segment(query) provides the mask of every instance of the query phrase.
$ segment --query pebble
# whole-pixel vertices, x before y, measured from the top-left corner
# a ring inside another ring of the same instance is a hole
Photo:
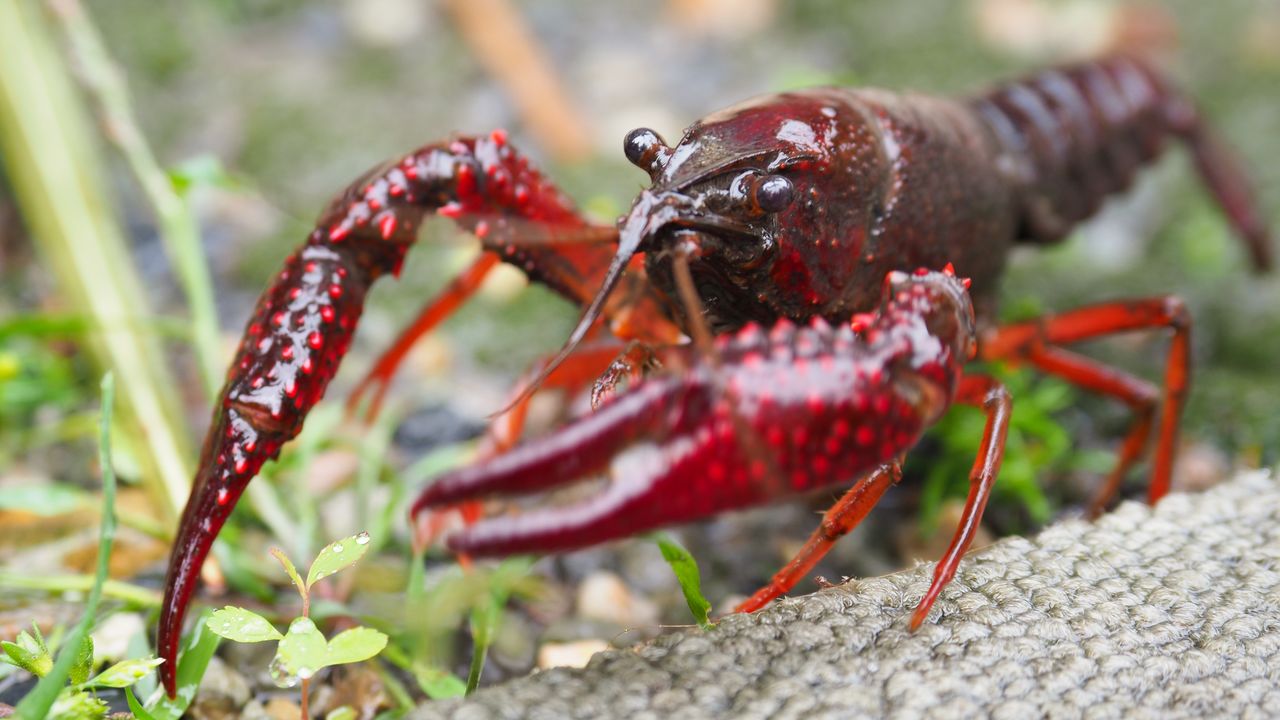
[[[579,615],[586,618],[611,622],[624,626],[647,625],[658,623],[658,609],[653,603],[633,593],[618,575],[605,571],[599,571],[587,576],[578,589],[576,603]]]
[[[145,625],[141,616],[135,613],[116,613],[108,617],[92,634],[96,664],[101,664],[122,659],[127,655],[130,640],[146,631]]]
[[[1193,443],[1183,447],[1177,454],[1172,471],[1171,484],[1171,492],[1202,492],[1225,480],[1230,471],[1228,459],[1221,450],[1207,443]]]
[[[299,720],[301,712],[299,705],[291,700],[279,697],[274,697],[268,700],[264,708],[266,717],[272,720]]]
[[[594,639],[560,643],[546,643],[539,648],[537,662],[537,668],[544,669],[559,667],[578,668],[585,667],[592,656],[599,652],[609,649],[608,643],[603,640]]]
[[[215,656],[211,660],[201,681],[196,698],[190,709],[191,715],[198,720],[219,720],[236,717],[250,699],[250,687],[245,678],[231,668],[220,658]]]

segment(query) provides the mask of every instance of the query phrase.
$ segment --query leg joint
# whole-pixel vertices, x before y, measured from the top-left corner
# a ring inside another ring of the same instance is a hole
[[[1177,331],[1184,331],[1190,328],[1191,324],[1191,315],[1184,302],[1179,296],[1166,296],[1163,300],[1163,313],[1167,320],[1167,325]]]

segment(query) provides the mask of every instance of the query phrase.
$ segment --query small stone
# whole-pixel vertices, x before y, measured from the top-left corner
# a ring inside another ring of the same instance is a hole
[[[240,710],[250,700],[250,687],[244,677],[229,668],[225,662],[215,656],[211,660],[200,683],[195,700],[190,709],[191,715],[199,720],[220,720],[237,716]]]
[[[391,706],[381,679],[377,673],[364,664],[343,667],[335,676],[332,686],[332,692],[326,699],[324,706],[326,714],[345,706],[354,709],[358,718],[374,718],[381,709]]]
[[[299,720],[301,713],[301,709],[298,704],[291,700],[279,697],[273,697],[267,701],[264,709],[267,717],[271,720]]]
[[[142,616],[135,613],[117,613],[108,617],[92,634],[96,664],[102,665],[110,661],[117,661],[125,658],[130,640],[146,631]]]
[[[1206,443],[1194,443],[1183,447],[1177,454],[1172,471],[1171,488],[1172,492],[1202,492],[1227,479],[1229,471],[1229,461],[1221,450]]]
[[[578,668],[585,667],[592,656],[609,648],[608,643],[603,640],[595,639],[584,640],[561,643],[546,643],[539,648],[537,662],[537,668],[544,669],[559,667]]]
[[[270,717],[261,703],[256,700],[250,700],[241,711],[240,720],[270,720]]]
[[[658,611],[655,605],[647,600],[632,593],[619,576],[611,572],[601,571],[592,574],[585,578],[578,590],[576,603],[578,612],[582,617],[616,623],[623,626],[649,625],[657,623]]]

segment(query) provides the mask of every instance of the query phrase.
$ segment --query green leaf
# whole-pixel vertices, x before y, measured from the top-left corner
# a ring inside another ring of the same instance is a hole
[[[110,433],[114,396],[114,380],[111,373],[106,373],[101,384],[101,417],[99,437],[99,462],[103,478],[103,504],[95,580],[87,598],[81,619],[68,636],[52,668],[23,699],[16,708],[17,717],[31,720],[40,720],[47,716],[66,684],[84,639],[88,636],[102,596],[102,590],[107,574],[110,554],[115,535],[116,521],[115,511],[116,478],[112,470],[110,451]]]
[[[266,618],[246,609],[233,606],[228,606],[214,612],[207,621],[209,629],[221,637],[238,642],[252,643],[283,639],[279,632]]]
[[[148,709],[156,720],[177,720],[181,718],[193,700],[208,665],[222,638],[208,628],[207,623],[211,614],[207,610],[195,623],[180,654],[176,676],[177,689],[176,698],[171,699],[164,693],[160,693],[157,699],[150,703]]]
[[[348,705],[344,705],[334,709],[325,716],[325,720],[356,720],[358,715],[354,708]]]
[[[671,567],[676,576],[689,607],[698,625],[705,630],[713,626],[708,617],[711,605],[702,594],[699,571],[695,560],[689,552],[667,535],[658,535],[655,539],[660,548],[663,557]]]
[[[69,680],[72,685],[78,685],[87,681],[92,671],[94,663],[94,644],[91,636],[86,635],[81,643],[78,654],[69,674]]]
[[[165,661],[161,658],[140,659],[124,660],[106,669],[92,680],[85,684],[86,687],[95,687],[124,688],[131,687]]]
[[[32,627],[32,634],[22,630],[16,639],[16,643],[6,641],[0,642],[0,647],[5,654],[0,659],[17,666],[38,677],[43,677],[53,668],[53,660],[37,624],[33,620]]]
[[[273,674],[278,682],[286,684],[293,678],[308,679],[322,668],[333,665],[361,662],[377,655],[387,645],[387,636],[380,632],[369,628],[358,627],[342,632],[328,643],[309,618],[304,617],[293,620],[288,632],[280,643],[273,665]]]
[[[310,568],[306,584],[308,589],[317,581],[333,574],[355,563],[367,552],[371,537],[365,531],[356,535],[334,541],[320,551]]]
[[[37,650],[43,654],[50,654],[45,640],[37,622],[32,620],[32,633],[28,634],[24,632],[20,634],[19,641],[22,642],[22,636],[27,636],[27,641],[34,645],[27,649]]]
[[[19,634],[18,643],[4,641],[0,644],[9,662],[38,677],[44,677],[53,668],[53,660],[47,649],[39,648],[32,648],[24,639],[31,642],[31,636],[24,631]]]
[[[158,718],[147,711],[137,699],[131,687],[126,687],[125,692],[126,700],[129,708],[136,720],[159,720]]]
[[[429,697],[436,700],[460,697],[466,695],[466,685],[461,679],[449,672],[440,668],[414,665],[413,674],[421,690]]]
[[[131,635],[122,658],[129,659],[146,659],[151,658],[151,644],[148,637],[147,629],[140,629],[140,631]],[[158,679],[154,674],[150,674],[138,681],[133,687],[135,694],[144,697],[150,697],[159,686]]]
[[[48,717],[54,720],[101,720],[106,717],[108,709],[107,703],[88,693],[64,689],[56,698],[48,713]]]
[[[282,565],[296,587],[305,602],[307,599],[307,585],[304,584],[295,566],[282,549],[273,547],[269,552]]]
[[[374,629],[363,627],[355,627],[342,632],[328,642],[327,653],[324,665],[334,665],[361,662],[375,656],[385,648],[388,638],[385,634]]]
[[[276,678],[278,683],[287,678],[309,679],[316,671],[325,666],[328,653],[327,643],[311,618],[301,617],[293,620],[286,634],[279,644],[273,665],[273,676],[282,673],[281,677]]]

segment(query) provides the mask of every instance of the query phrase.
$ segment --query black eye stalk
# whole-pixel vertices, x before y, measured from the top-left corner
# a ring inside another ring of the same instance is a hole
[[[790,180],[780,175],[769,175],[759,178],[751,187],[749,196],[754,206],[767,215],[780,212],[788,207],[794,199],[794,186]]]
[[[656,132],[647,128],[636,128],[628,133],[624,140],[624,151],[627,158],[632,164],[647,172],[651,178],[655,178],[665,166],[672,154],[672,150]]]
[[[730,194],[734,202],[745,208],[752,215],[758,216],[778,213],[790,206],[795,196],[794,185],[789,179],[781,175],[763,175],[753,170],[744,173],[736,178],[731,187]]]

